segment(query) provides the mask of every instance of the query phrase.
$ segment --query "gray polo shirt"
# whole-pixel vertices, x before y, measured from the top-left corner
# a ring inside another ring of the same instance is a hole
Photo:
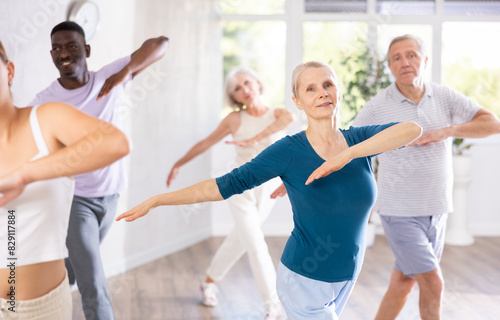
[[[396,216],[425,216],[445,213],[453,211],[452,202],[453,175],[452,166],[451,138],[444,141],[423,146],[406,147],[379,155],[378,182],[378,197],[373,210],[381,215]],[[481,107],[454,89],[433,83],[425,83],[425,92],[418,105],[402,95],[394,83],[371,99],[355,118],[353,125],[360,126],[393,122],[415,121],[426,131],[439,129],[470,121]]]

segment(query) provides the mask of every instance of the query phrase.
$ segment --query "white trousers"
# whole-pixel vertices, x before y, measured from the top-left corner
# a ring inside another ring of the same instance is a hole
[[[240,195],[236,195],[228,199],[228,203],[235,222],[235,226],[223,242],[217,251],[207,271],[207,275],[216,282],[222,280],[227,273],[236,262],[247,252],[251,268],[259,290],[263,299],[264,303],[277,300],[276,285],[276,271],[267,247],[261,225],[268,216],[274,204],[275,200],[271,199],[270,195],[282,182],[278,179],[273,179],[258,187],[247,191]]]

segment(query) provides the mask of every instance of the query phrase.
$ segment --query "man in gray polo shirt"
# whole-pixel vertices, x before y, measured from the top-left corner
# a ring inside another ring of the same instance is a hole
[[[353,125],[360,126],[398,121],[416,121],[423,129],[425,133],[408,147],[379,155],[378,183],[379,193],[374,210],[380,214],[385,233],[396,258],[388,289],[381,303],[375,319],[395,319],[403,307],[415,283],[418,283],[420,291],[420,314],[422,319],[440,319],[444,282],[439,263],[443,249],[447,214],[452,211],[452,192],[453,182],[451,144],[450,137],[463,138],[479,138],[500,132],[500,122],[494,114],[475,103],[460,93],[450,88],[423,80],[423,76],[428,60],[422,41],[410,34],[392,39],[387,55],[390,70],[396,79],[394,83],[370,100],[357,116]]]

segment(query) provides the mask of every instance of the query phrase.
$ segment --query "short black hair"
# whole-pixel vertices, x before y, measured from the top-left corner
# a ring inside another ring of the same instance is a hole
[[[51,38],[56,32],[63,31],[74,31],[79,33],[85,40],[85,34],[83,29],[77,23],[70,21],[65,21],[60,23],[53,28],[51,32]]]

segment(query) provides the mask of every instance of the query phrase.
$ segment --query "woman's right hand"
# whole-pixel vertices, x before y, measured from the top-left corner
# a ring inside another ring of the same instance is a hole
[[[287,191],[285,185],[282,183],[270,196],[271,199],[276,199],[276,198],[285,196],[287,193]]]
[[[172,182],[176,177],[178,174],[180,170],[180,166],[176,165],[174,165],[171,170],[168,176],[166,184],[168,188]]]
[[[22,176],[18,170],[0,178],[0,207],[4,206],[8,202],[16,198],[22,193],[26,186],[26,184]]]

